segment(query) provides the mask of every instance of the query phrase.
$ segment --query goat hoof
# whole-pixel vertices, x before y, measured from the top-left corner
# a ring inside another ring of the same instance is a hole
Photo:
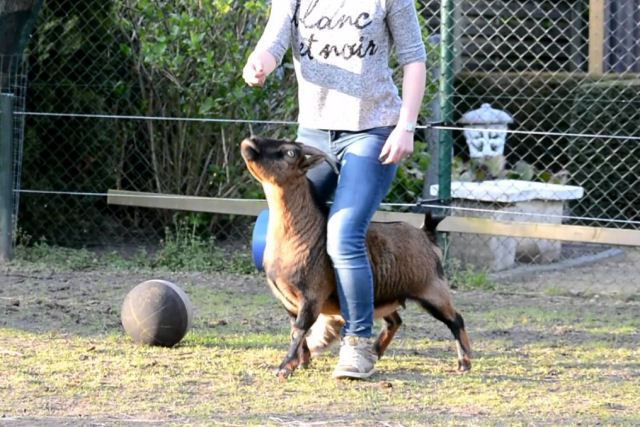
[[[383,355],[383,351],[379,343],[376,342],[374,345],[374,351],[376,354],[379,360],[381,359]]]
[[[466,372],[471,370],[471,361],[467,358],[466,357],[462,360],[459,360],[458,363],[458,371],[462,372]]]
[[[282,381],[288,379],[288,378],[292,373],[293,371],[289,369],[285,368],[279,368],[279,369],[275,371],[275,375],[278,379]]]

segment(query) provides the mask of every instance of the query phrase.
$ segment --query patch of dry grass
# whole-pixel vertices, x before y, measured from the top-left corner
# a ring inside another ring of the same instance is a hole
[[[134,345],[119,325],[119,305],[130,286],[149,278],[151,273],[121,272],[42,273],[6,270],[0,281],[0,420],[28,423],[125,424],[129,422],[256,424],[271,425],[313,423],[368,425],[375,422],[396,425],[450,424],[455,425],[511,425],[640,424],[640,333],[639,302],[612,298],[591,299],[544,293],[518,293],[516,288],[457,292],[454,298],[466,321],[474,347],[473,371],[464,375],[457,373],[454,347],[447,329],[412,305],[402,315],[405,322],[386,355],[377,365],[378,373],[368,382],[334,381],[330,377],[336,358],[336,349],[314,360],[310,369],[296,371],[286,383],[273,378],[273,371],[285,354],[288,337],[288,319],[259,276],[180,274],[162,277],[180,284],[189,294],[195,306],[195,325],[179,346],[169,349]]]

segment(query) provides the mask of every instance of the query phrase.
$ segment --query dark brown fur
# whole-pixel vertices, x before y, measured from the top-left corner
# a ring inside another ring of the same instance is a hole
[[[269,222],[264,257],[264,266],[269,287],[291,315],[291,346],[278,371],[278,376],[287,377],[297,366],[309,364],[310,354],[304,338],[319,314],[339,316],[340,312],[337,296],[335,274],[326,251],[326,213],[315,203],[310,185],[305,175],[308,169],[327,159],[321,152],[298,143],[252,137],[243,141],[240,150],[250,172],[263,186],[269,207]],[[462,318],[453,307],[447,282],[441,264],[442,255],[435,243],[434,232],[436,223],[428,216],[422,230],[403,223],[372,223],[367,234],[367,242],[373,270],[376,318],[384,318],[385,326],[375,342],[376,350],[381,357],[402,321],[396,309],[408,299],[414,300],[449,327],[456,340],[460,370],[469,370],[471,349]]]

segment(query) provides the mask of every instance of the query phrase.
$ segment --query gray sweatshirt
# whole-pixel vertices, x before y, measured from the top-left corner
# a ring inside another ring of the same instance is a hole
[[[393,44],[400,65],[426,61],[426,54],[413,0],[273,0],[271,14],[256,50],[266,50],[274,56],[279,64],[287,50],[291,45],[298,84],[299,122],[302,127],[332,130],[362,130],[377,127],[395,125],[398,120],[401,103],[388,61]]]

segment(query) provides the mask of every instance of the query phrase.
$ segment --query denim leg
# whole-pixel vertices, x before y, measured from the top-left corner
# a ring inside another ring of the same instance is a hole
[[[310,182],[319,202],[328,202],[333,194],[336,188],[338,177],[327,162],[323,162],[306,172]],[[296,141],[312,146],[321,150],[331,157],[337,163],[338,161],[331,149],[331,132],[326,131],[299,127]]]
[[[341,164],[341,170],[327,226],[327,250],[336,271],[341,311],[346,323],[343,329],[343,335],[350,336],[370,337],[372,333],[373,317],[373,278],[365,240],[367,230],[372,217],[383,199],[389,190],[397,169],[397,165],[382,165],[378,157],[391,129],[387,128],[380,128],[361,133],[344,133],[335,142],[340,149],[337,154]]]

